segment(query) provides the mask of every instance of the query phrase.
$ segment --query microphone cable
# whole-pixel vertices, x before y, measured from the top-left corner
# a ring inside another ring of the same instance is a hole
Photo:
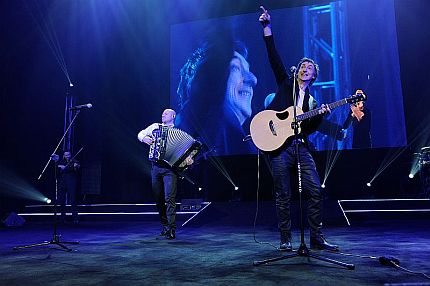
[[[259,201],[260,181],[260,154],[261,150],[257,149],[257,181],[256,200],[256,208],[253,225],[253,235],[254,241],[258,244],[264,245],[268,245],[278,250],[280,248],[270,242],[259,241],[256,236],[256,226],[259,210]]]
[[[366,258],[370,259],[377,260],[379,261],[381,265],[388,266],[392,266],[398,269],[411,274],[424,276],[426,279],[430,279],[430,275],[429,275],[424,272],[410,270],[410,269],[400,266],[400,262],[397,258],[390,256],[380,256],[379,258],[375,256],[367,255],[354,254],[350,253],[336,252],[325,250],[326,251],[331,253],[335,253],[340,255],[354,257],[362,258]]]

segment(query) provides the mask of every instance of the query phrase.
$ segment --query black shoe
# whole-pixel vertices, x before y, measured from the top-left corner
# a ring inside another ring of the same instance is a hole
[[[325,250],[332,251],[339,251],[339,246],[337,245],[332,244],[328,243],[326,239],[322,235],[318,237],[311,237],[310,242],[310,248],[313,249]]]
[[[280,233],[280,245],[279,250],[282,251],[292,251],[291,238],[291,232],[288,230],[281,230]]]
[[[292,246],[290,241],[288,241],[284,243],[281,242],[279,249],[281,251],[288,251],[288,252],[292,251]]]
[[[175,229],[170,229],[165,236],[167,240],[168,239],[171,240],[176,238],[175,231]]]
[[[164,226],[163,227],[163,228],[160,234],[160,236],[166,236],[169,231],[168,227]]]

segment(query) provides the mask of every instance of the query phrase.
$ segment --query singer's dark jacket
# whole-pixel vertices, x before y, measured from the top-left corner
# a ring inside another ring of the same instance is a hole
[[[270,64],[275,76],[278,87],[274,98],[267,108],[268,109],[278,111],[282,111],[293,105],[293,81],[289,76],[283,63],[276,49],[273,37],[273,36],[264,36],[267,51]],[[323,115],[319,115],[301,122],[301,131],[300,135],[308,144],[307,136],[316,131],[323,118]],[[302,110],[305,112],[316,108],[318,104],[314,98],[309,93],[309,88],[306,88],[305,93],[305,97],[303,101],[303,106]],[[284,145],[289,145],[293,139],[293,136],[288,139]],[[299,88],[296,82],[296,94],[299,94]]]

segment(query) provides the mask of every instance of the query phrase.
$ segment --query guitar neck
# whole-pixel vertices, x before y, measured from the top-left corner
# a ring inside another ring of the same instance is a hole
[[[309,111],[297,116],[297,121],[302,121],[311,118],[320,114],[319,111],[320,113],[321,108],[317,108],[310,111]],[[326,105],[331,109],[333,109],[335,108],[343,105],[347,103],[348,102],[347,99],[342,99],[340,100]]]

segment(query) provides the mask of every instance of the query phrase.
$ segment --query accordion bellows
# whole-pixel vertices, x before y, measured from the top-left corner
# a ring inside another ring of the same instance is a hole
[[[154,130],[153,134],[155,141],[150,147],[149,156],[149,160],[155,162],[164,162],[174,169],[182,171],[188,167],[185,160],[188,156],[195,157],[200,150],[202,144],[187,133],[179,129],[160,125],[158,129]]]

